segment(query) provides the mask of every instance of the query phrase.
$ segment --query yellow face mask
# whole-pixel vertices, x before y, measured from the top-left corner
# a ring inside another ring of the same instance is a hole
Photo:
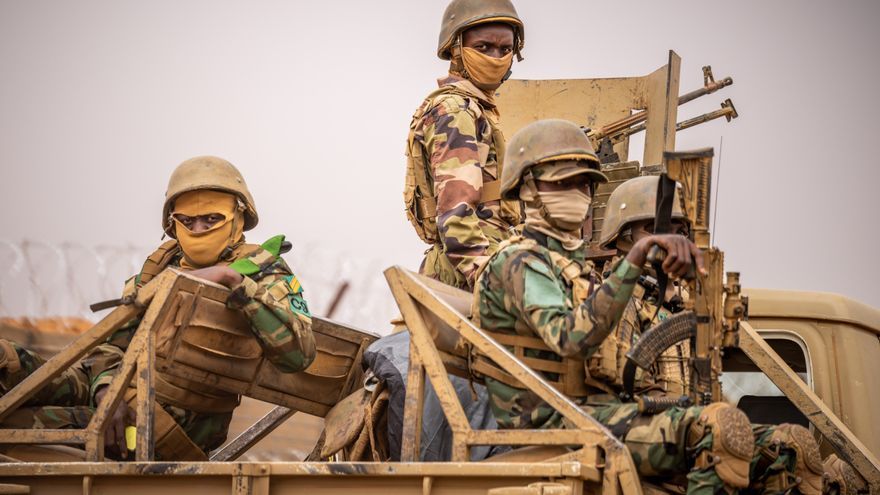
[[[214,265],[218,262],[225,249],[235,245],[242,239],[243,225],[243,212],[235,195],[223,192],[210,190],[198,190],[181,194],[175,201],[172,217],[175,225],[175,233],[184,255],[181,267],[187,269],[200,268]],[[212,214],[222,215],[224,219],[203,232],[193,232],[178,219],[177,215],[192,217],[206,216]]]
[[[492,91],[496,89],[500,86],[511,67],[513,54],[509,53],[501,58],[495,58],[484,54],[475,49],[465,46],[462,50],[462,62],[467,72],[472,83],[479,88],[485,91]]]

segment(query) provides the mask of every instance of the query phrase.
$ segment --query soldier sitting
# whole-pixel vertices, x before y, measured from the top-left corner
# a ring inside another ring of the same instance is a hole
[[[566,359],[585,360],[595,353],[616,327],[632,295],[651,246],[658,245],[669,253],[661,267],[673,278],[684,276],[693,262],[701,273],[705,273],[701,252],[682,235],[649,235],[634,243],[628,253],[613,266],[603,283],[590,262],[586,261],[581,229],[590,209],[594,183],[607,181],[588,139],[576,124],[559,120],[545,120],[528,125],[510,140],[501,187],[503,197],[523,200],[526,216],[523,234],[502,244],[480,272],[475,287],[474,316],[480,326],[508,344],[538,336],[546,347],[526,353],[527,358],[558,363]],[[654,415],[640,413],[637,403],[620,403],[615,396],[584,393],[575,398],[588,412],[625,442],[642,476],[687,476],[688,494],[730,492],[749,486],[749,465],[755,447],[748,419],[742,411],[722,402],[703,407],[672,407]],[[528,390],[486,376],[492,408],[500,428],[564,428],[561,415]],[[547,380],[558,381],[558,374],[543,372]]]
[[[141,271],[126,283],[125,294],[132,294],[169,266],[187,271],[190,275],[228,287],[231,291],[226,306],[243,314],[265,357],[282,372],[294,373],[308,368],[315,356],[315,342],[311,330],[311,318],[298,281],[282,258],[258,245],[246,244],[243,232],[257,226],[258,217],[252,197],[240,172],[226,160],[206,155],[188,160],[176,168],[169,181],[162,217],[162,229],[171,238],[148,257]],[[138,319],[130,322],[41,390],[0,425],[7,428],[86,428],[97,403],[101,402],[139,323]],[[229,423],[241,397],[157,372],[156,378],[156,399],[161,407],[156,407],[156,455],[163,460],[207,460],[206,453],[221,446],[227,436]],[[0,390],[6,393],[45,362],[41,357],[15,344],[0,339]],[[122,400],[107,428],[105,440],[110,455],[126,458],[125,426],[134,424],[134,411]],[[129,393],[126,400],[133,400],[133,394]]]
[[[751,491],[774,492],[786,492],[796,487],[800,493],[818,495],[822,489],[823,467],[817,444],[809,431],[801,425],[785,423],[778,425],[752,424],[755,444],[749,475]],[[613,395],[619,394],[623,388],[622,377],[626,354],[641,335],[657,323],[683,309],[682,300],[688,298],[687,293],[670,284],[659,308],[659,289],[652,281],[652,268],[647,268],[639,280],[616,328],[603,342],[599,349],[587,362],[587,369],[592,380],[605,391]],[[635,244],[652,234],[656,210],[655,206],[659,179],[656,175],[632,178],[616,188],[607,201],[599,244],[602,249],[618,250],[618,258],[627,256]],[[651,373],[641,373],[636,380],[636,392],[664,394],[668,396],[678,396],[687,392],[689,346],[684,342],[667,350],[659,359]],[[677,191],[673,202],[672,223],[675,232],[687,236],[689,223],[681,208]]]

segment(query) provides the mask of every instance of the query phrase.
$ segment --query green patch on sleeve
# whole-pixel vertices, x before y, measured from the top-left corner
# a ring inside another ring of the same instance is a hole
[[[537,259],[525,259],[523,271],[524,281],[523,308],[534,308],[565,307],[567,296],[557,282],[556,277],[549,266]]]

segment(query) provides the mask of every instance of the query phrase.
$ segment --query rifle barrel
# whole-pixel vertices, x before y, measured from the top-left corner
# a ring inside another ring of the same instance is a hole
[[[616,142],[628,136],[644,130],[644,126],[634,127],[646,121],[648,113],[647,111],[641,111],[607,125],[589,133],[589,137],[597,142],[602,139],[609,137]],[[719,81],[715,81],[707,82],[703,87],[680,96],[677,104],[680,106],[700,97],[713,93],[725,87],[732,85],[733,81],[731,77],[727,77]]]

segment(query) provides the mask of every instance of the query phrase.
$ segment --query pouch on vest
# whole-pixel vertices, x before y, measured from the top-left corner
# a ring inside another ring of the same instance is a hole
[[[190,410],[210,412],[228,412],[238,401],[237,395],[244,395],[322,417],[348,392],[348,386],[358,381],[362,373],[360,360],[363,350],[378,337],[316,317],[312,319],[311,329],[316,343],[316,358],[306,370],[295,373],[285,373],[277,369],[265,356],[252,331],[249,320],[239,311],[227,308],[225,302],[230,292],[221,286],[181,276],[176,283],[177,292],[172,294],[169,309],[159,321],[156,337],[157,378],[157,396]]]

